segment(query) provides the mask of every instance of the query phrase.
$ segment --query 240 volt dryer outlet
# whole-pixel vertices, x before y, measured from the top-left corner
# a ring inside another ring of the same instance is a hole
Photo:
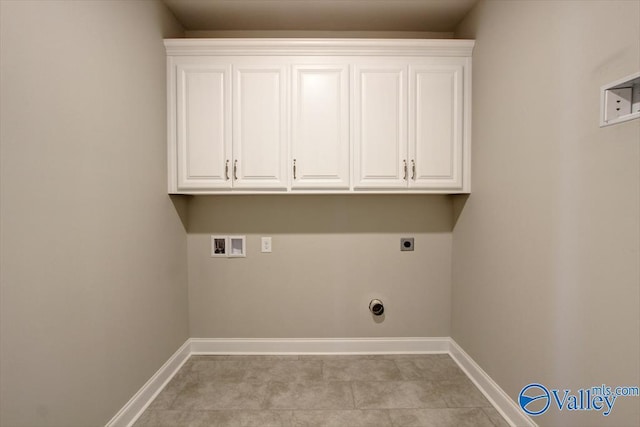
[[[410,237],[412,238],[401,238],[401,251],[414,251],[414,238]]]

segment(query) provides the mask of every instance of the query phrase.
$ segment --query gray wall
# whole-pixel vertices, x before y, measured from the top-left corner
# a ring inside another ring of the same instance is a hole
[[[597,385],[638,385],[640,381],[640,288],[640,120],[599,129],[599,86],[638,71],[640,63],[640,3],[636,1],[481,1],[459,28],[457,36],[477,39],[473,60],[473,190],[453,229],[452,336],[513,399],[528,382],[537,381],[550,387],[575,389]],[[640,398],[619,398],[610,417],[594,412],[559,412],[556,408],[535,420],[542,426],[640,426]],[[458,212],[465,200],[455,201]]]
[[[450,335],[450,300],[452,205],[449,196],[310,196],[288,195],[284,196],[246,196],[194,197],[189,202],[189,232],[188,236],[190,327],[191,337],[303,337],[430,337]],[[210,258],[210,234],[247,235],[247,258]],[[375,297],[382,298],[386,308],[385,321],[375,322],[368,310],[368,302]],[[415,252],[400,252],[400,237],[415,237]],[[269,254],[260,253],[260,236],[272,236],[273,252]]]
[[[162,4],[149,1],[4,1],[0,3],[1,105],[1,288],[0,423],[4,426],[79,426],[104,425],[188,338],[186,233],[171,201],[166,194],[166,90],[163,36],[181,36],[181,29]]]

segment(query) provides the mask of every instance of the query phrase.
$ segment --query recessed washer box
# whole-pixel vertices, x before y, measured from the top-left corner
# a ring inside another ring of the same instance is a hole
[[[246,236],[233,236],[211,235],[211,257],[224,257],[228,258],[239,257],[246,257]]]
[[[228,257],[246,257],[246,236],[229,236],[229,244],[230,248]]]

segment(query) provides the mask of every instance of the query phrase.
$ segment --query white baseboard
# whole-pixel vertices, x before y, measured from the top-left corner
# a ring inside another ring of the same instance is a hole
[[[451,339],[449,353],[452,358],[457,362],[460,367],[509,424],[514,427],[538,427],[536,423],[523,413],[516,403],[511,399],[507,393],[498,386],[493,380],[453,339]]]
[[[353,338],[331,339],[209,339],[191,338],[191,345],[192,354],[206,354],[210,355],[221,354],[233,355],[238,354],[283,355],[292,354],[333,354],[338,355],[361,354],[399,354],[403,353],[414,354],[448,353],[450,340],[447,336],[440,338]]]
[[[106,427],[120,427],[131,426],[138,418],[155,398],[159,394],[187,360],[191,354],[190,340],[187,340],[169,359],[147,382],[125,405],[106,425]]]
[[[521,411],[517,405],[473,360],[454,340],[448,337],[434,338],[354,338],[332,339],[234,339],[190,338],[176,352],[107,424],[106,427],[125,427],[133,424],[191,355],[289,355],[312,354],[342,355],[373,354],[449,354],[512,427],[538,427],[535,423]]]

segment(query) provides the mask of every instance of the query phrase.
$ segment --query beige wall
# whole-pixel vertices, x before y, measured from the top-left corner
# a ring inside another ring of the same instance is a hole
[[[195,197],[189,201],[189,232],[188,236],[190,327],[191,337],[366,337],[449,336],[452,205],[448,196],[288,196],[245,196]],[[238,234],[247,236],[248,253],[246,258],[227,259],[210,257],[210,234]],[[375,297],[381,298],[387,307],[384,322],[375,322],[368,310],[368,302]],[[415,252],[400,252],[400,237],[415,237]],[[273,252],[269,254],[260,253],[260,236],[272,236]]]
[[[514,400],[524,385],[536,380],[550,387],[575,389],[597,385],[638,385],[640,381],[640,256],[640,120],[599,129],[599,86],[638,71],[640,60],[640,3],[636,1],[485,1],[478,4],[460,27],[457,36],[478,39],[474,52],[473,99],[473,190],[453,230],[452,336]],[[620,398],[609,418],[594,412],[560,412],[554,408],[535,420],[542,426],[640,426],[640,398]]]
[[[0,1],[1,107],[1,294],[0,423],[4,426],[103,426],[188,337],[186,275],[186,233],[166,192],[165,70],[163,36],[181,36],[181,29],[160,3],[145,1]]]

